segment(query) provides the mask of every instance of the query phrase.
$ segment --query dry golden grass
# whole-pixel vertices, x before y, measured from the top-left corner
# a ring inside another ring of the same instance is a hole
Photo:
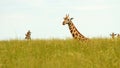
[[[98,38],[94,39],[89,40],[91,41],[85,42],[80,42],[76,40],[69,39],[63,40],[58,39],[44,40],[33,40],[29,41],[21,40],[14,40],[4,41],[0,41],[0,68],[119,68],[120,66],[120,39],[114,39],[116,40],[109,39],[105,39]]]

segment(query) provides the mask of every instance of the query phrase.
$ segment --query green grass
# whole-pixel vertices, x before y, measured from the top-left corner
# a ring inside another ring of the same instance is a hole
[[[120,68],[120,39],[114,39],[116,40],[101,38],[97,38],[95,39],[91,39],[90,41],[86,42],[80,42],[76,40],[69,39],[63,40],[58,39],[44,40],[33,40],[29,41],[23,40],[16,40],[0,41],[0,68]]]

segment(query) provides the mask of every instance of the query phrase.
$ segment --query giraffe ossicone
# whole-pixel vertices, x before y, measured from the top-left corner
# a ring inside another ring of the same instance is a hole
[[[83,41],[88,40],[88,38],[81,34],[74,25],[72,21],[73,19],[74,18],[70,18],[69,15],[66,15],[66,17],[64,17],[64,20],[62,24],[64,25],[68,24],[69,29],[74,39],[77,39]]]

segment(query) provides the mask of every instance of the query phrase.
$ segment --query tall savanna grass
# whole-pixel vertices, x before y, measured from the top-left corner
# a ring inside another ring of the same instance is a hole
[[[115,39],[99,38],[93,38],[95,39],[90,39],[90,40],[85,42],[81,42],[76,40],[69,39],[63,40],[58,39],[40,40],[28,40],[30,41],[24,40],[12,40],[0,41],[0,68],[120,68],[120,39]]]

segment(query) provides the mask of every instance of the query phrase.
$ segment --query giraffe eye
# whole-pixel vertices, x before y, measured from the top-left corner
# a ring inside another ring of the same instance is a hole
[[[70,20],[68,19],[67,19],[68,21]]]

